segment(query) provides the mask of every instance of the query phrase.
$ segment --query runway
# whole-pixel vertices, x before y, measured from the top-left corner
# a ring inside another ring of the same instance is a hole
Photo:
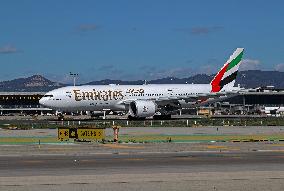
[[[0,190],[37,190],[40,188],[42,190],[97,190],[101,189],[106,190],[161,190],[188,190],[189,188],[197,190],[241,190],[262,189],[266,187],[270,190],[283,190],[284,186],[284,152],[215,152],[171,152],[167,153],[151,152],[146,153],[140,152],[135,153],[99,154],[83,154],[77,155],[53,154],[11,155],[0,156]]]
[[[11,130],[1,130],[0,143],[0,190],[11,191],[43,191],[58,190],[62,191],[93,190],[114,190],[118,191],[139,190],[185,190],[219,190],[234,190],[238,191],[249,190],[284,190],[284,146],[283,141],[275,141],[275,137],[283,138],[283,126],[274,127],[221,127],[183,128],[144,128],[140,127],[130,128],[122,128],[120,132],[120,138],[128,137],[138,139],[140,135],[144,138],[151,138],[159,136],[166,138],[170,136],[174,139],[186,136],[190,136],[196,139],[207,137],[207,142],[161,142],[135,143],[131,142],[118,144],[82,143],[67,142],[63,143],[53,142],[43,142],[42,137],[56,139],[56,129]],[[260,138],[265,135],[268,140],[257,142],[222,142],[208,141],[213,137],[223,138],[227,136],[241,137],[246,136]],[[19,142],[23,139],[34,139],[32,143]],[[111,135],[112,130],[108,129],[105,133]],[[9,138],[15,142],[4,141]]]
[[[258,152],[238,153],[198,152],[191,153],[159,153],[115,154],[100,154],[72,156],[72,155],[49,155],[15,156],[5,156],[0,158],[0,176],[23,176],[54,175],[68,175],[72,174],[81,175],[95,174],[132,173],[144,173],[161,172],[170,173],[203,172],[211,172],[222,171],[233,172],[247,170],[276,170],[274,171],[284,170],[284,154],[281,152]]]

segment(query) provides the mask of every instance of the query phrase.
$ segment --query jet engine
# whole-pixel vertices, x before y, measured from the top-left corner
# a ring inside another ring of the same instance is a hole
[[[142,100],[138,100],[130,103],[129,108],[129,113],[131,117],[138,118],[143,118],[152,116],[156,113],[157,109],[157,106],[155,102],[151,101]]]

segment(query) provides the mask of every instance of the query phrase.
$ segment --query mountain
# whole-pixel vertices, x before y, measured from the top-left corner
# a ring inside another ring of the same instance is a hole
[[[187,78],[181,78],[181,79],[173,77],[169,77],[160,79],[146,81],[147,84],[172,84],[197,83],[209,83],[212,79],[214,76],[215,75],[198,74],[197,75]],[[146,82],[142,80],[130,81],[115,80],[105,79],[107,80],[94,81],[84,84],[85,85],[106,85],[111,84],[130,85],[140,85],[145,83]]]
[[[265,86],[275,86],[275,88],[279,88],[284,89],[284,72],[272,71],[249,70],[251,71],[240,71],[238,75],[236,80],[236,84],[240,84],[243,88],[253,88]],[[34,75],[27,78],[23,78],[15,79],[10,81],[6,81],[0,82],[0,91],[9,91],[7,92],[16,91],[44,91],[44,92],[61,87],[66,86],[66,84],[59,83],[51,81],[47,79],[40,75]],[[198,74],[187,78],[180,78],[170,77],[159,79],[147,81],[148,84],[192,84],[190,83],[199,84],[204,84],[208,83],[212,80],[215,75]],[[94,81],[81,85],[104,85],[113,84],[128,85],[143,84],[146,82],[142,80],[130,81],[116,80],[106,79],[104,80]]]
[[[241,71],[238,75],[236,81],[236,83],[241,85],[241,87],[247,88],[251,88],[267,86],[275,86],[275,88],[284,89],[284,72],[274,71],[266,71],[254,70],[250,70],[248,71]]]
[[[39,92],[43,91],[44,92],[57,88],[64,86],[64,84],[53,82],[47,79],[40,75],[33,75],[33,76],[26,78],[20,78],[9,81],[6,81],[0,82],[0,91],[4,92],[5,91],[10,92],[15,91],[24,92],[24,91],[31,92],[29,91]]]
[[[250,71],[240,71],[238,75],[236,80],[236,84],[240,84],[242,86],[240,87],[249,88],[253,88],[265,86],[275,86],[275,88],[283,88],[284,90],[284,72],[274,71],[273,71],[248,70]],[[210,83],[213,78],[215,75],[198,74],[187,78],[181,78],[170,77],[159,79],[147,81],[148,84],[186,84],[184,83],[191,84],[191,83],[198,84],[203,84]],[[107,79],[109,80],[93,81],[86,84],[87,85],[95,85],[118,84],[130,84],[128,85],[135,84],[142,84],[145,82],[142,80],[132,81],[112,80]]]
[[[145,82],[141,80],[133,81],[128,81],[116,80],[104,79],[106,80],[94,81],[90,82],[83,85],[104,85],[113,84],[128,85],[139,85],[144,83]]]

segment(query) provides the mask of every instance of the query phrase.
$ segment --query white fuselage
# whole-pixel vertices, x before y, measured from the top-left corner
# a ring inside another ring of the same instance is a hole
[[[202,95],[203,94],[209,94],[211,91],[211,84],[149,84],[147,85],[94,85],[74,86],[70,86],[57,89],[46,93],[44,97],[40,100],[40,104],[41,104],[47,107],[62,111],[101,111],[105,110],[120,111],[124,111],[128,110],[127,105],[125,102],[133,100],[163,100],[179,98]]]
[[[192,101],[192,98],[199,98],[203,99],[212,93],[226,93],[234,90],[234,85],[237,73],[244,50],[243,48],[237,48],[213,79],[210,84],[170,84],[130,85],[96,85],[72,86],[60,88],[49,92],[39,101],[41,105],[61,111],[101,111],[105,110],[120,111],[128,111],[132,117],[144,117],[153,116],[160,109],[167,110],[166,111],[175,109],[182,104],[188,103]]]

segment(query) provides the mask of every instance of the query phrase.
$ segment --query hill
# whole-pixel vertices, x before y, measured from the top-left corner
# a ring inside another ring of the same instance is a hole
[[[272,71],[249,70],[251,71],[240,71],[236,80],[236,84],[240,84],[243,88],[254,88],[264,86],[274,86],[277,88],[284,89],[284,72]],[[18,91],[22,92],[25,91],[44,91],[44,92],[61,87],[66,86],[66,84],[51,81],[47,79],[40,75],[34,75],[27,78],[20,78],[9,81],[0,82],[0,91],[9,91],[7,92]],[[181,78],[169,77],[153,80],[147,81],[148,84],[192,84],[190,83],[199,84],[203,84],[210,83],[214,75],[199,74],[186,78]],[[117,80],[105,79],[106,80],[93,81],[82,85],[104,85],[113,84],[128,85],[141,84],[146,83],[142,80],[130,81]]]
[[[60,87],[64,86],[64,84],[53,82],[47,79],[40,75],[33,75],[33,76],[26,78],[20,78],[8,81],[6,81],[0,82],[0,91],[5,92],[3,91],[11,92],[16,91],[23,92],[25,91],[30,92],[32,91],[39,92],[43,91],[44,92]]]
[[[264,86],[274,86],[277,88],[283,88],[284,90],[284,72],[272,71],[248,70],[250,71],[240,71],[238,75],[236,80],[236,84],[240,84],[242,86],[240,87],[249,88],[254,88]],[[152,84],[186,84],[184,83],[192,84],[190,83],[199,84],[204,84],[208,83],[212,80],[215,75],[198,74],[187,78],[181,78],[170,77],[148,81],[147,83]],[[118,84],[122,84],[120,85],[127,84],[142,84],[145,82],[142,80],[132,81],[110,80],[102,80],[98,81],[93,81],[85,84],[90,85],[97,85]]]

